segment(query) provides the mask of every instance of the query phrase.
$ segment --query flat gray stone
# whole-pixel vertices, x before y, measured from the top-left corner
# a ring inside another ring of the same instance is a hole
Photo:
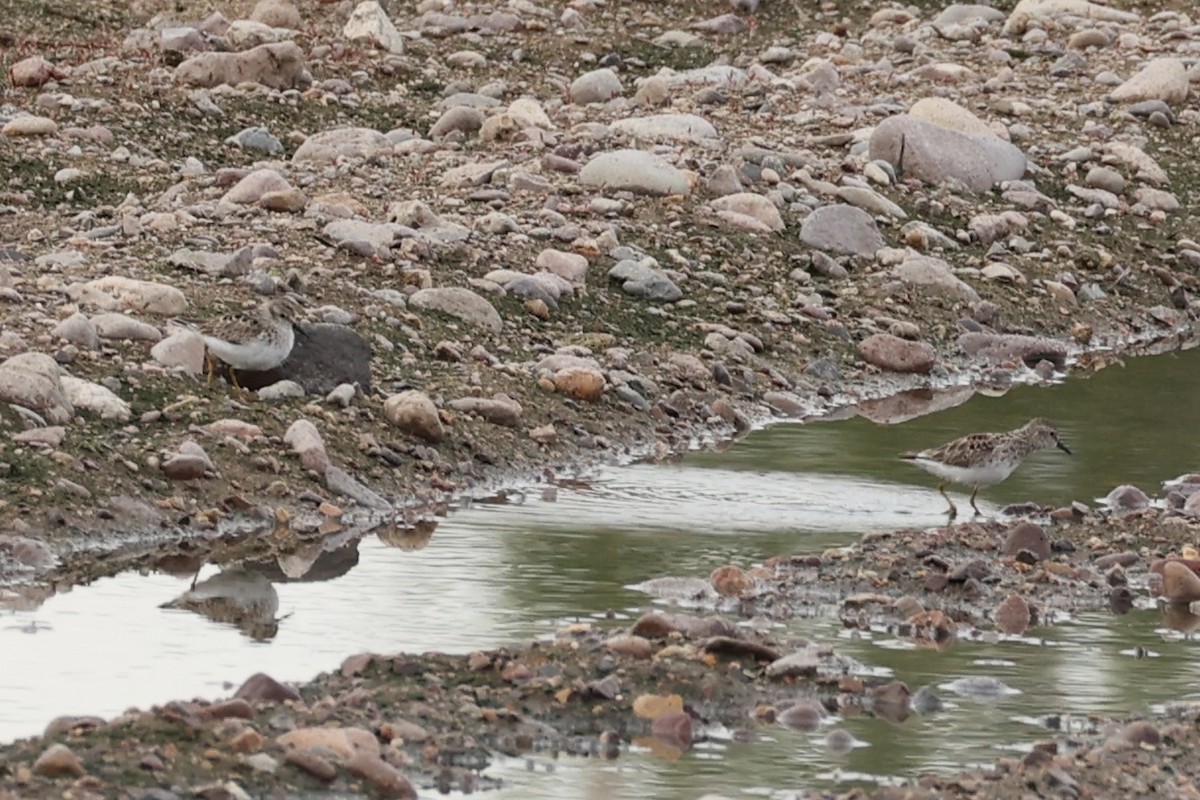
[[[835,204],[815,209],[802,223],[800,237],[803,242],[816,249],[836,253],[871,257],[884,246],[884,241],[873,219],[867,212],[847,204]]]
[[[474,326],[498,333],[503,329],[503,321],[499,314],[489,301],[471,290],[461,287],[439,287],[419,290],[409,297],[408,305],[410,309],[436,311],[448,314]]]

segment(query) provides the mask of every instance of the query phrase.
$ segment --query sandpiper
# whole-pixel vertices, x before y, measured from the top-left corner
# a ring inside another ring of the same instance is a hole
[[[1057,429],[1047,419],[1035,418],[1017,429],[1001,433],[974,433],[954,440],[939,447],[918,452],[901,454],[901,458],[910,461],[940,479],[939,491],[949,504],[950,518],[957,516],[957,509],[944,490],[948,482],[973,486],[970,502],[977,515],[981,514],[975,503],[976,495],[981,487],[997,484],[1007,479],[1031,452],[1054,446],[1070,455],[1070,450],[1060,438]]]
[[[265,301],[253,312],[239,312],[221,317],[201,326],[199,330],[205,342],[210,359],[208,374],[211,381],[213,371],[212,356],[236,370],[253,371],[266,371],[276,368],[285,361],[292,350],[295,340],[294,322],[301,314],[301,299],[295,295],[290,294]]]

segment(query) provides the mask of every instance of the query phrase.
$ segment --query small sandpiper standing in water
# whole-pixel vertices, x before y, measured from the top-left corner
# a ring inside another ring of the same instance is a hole
[[[236,370],[249,371],[267,371],[280,366],[290,354],[295,342],[294,322],[301,316],[301,299],[291,294],[264,301],[256,311],[230,314],[200,326],[199,331],[207,347],[209,380],[213,379],[213,356]]]
[[[957,515],[957,509],[944,490],[948,482],[973,486],[970,502],[977,515],[982,514],[974,502],[980,487],[995,485],[1007,479],[1031,452],[1055,446],[1070,455],[1070,450],[1060,438],[1057,430],[1047,419],[1035,418],[1018,429],[1002,433],[980,433],[970,434],[935,448],[918,452],[901,454],[901,458],[910,461],[940,479],[939,491],[949,504],[949,514],[952,519]]]

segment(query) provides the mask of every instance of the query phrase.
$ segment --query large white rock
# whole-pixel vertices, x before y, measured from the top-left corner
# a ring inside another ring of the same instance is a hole
[[[623,88],[620,79],[612,69],[602,68],[585,73],[574,80],[570,86],[569,93],[572,102],[581,105],[605,102],[622,94]]]
[[[1084,0],[1020,0],[1009,16],[1002,33],[1006,36],[1018,36],[1024,33],[1031,21],[1050,20],[1057,17],[1070,16],[1109,22],[1126,23],[1134,23],[1140,20],[1139,15]]]
[[[192,330],[177,330],[151,347],[150,355],[157,362],[167,367],[181,367],[190,375],[200,375],[204,369],[205,344],[201,334]]]
[[[716,199],[711,202],[712,207],[719,211],[731,212],[750,217],[760,222],[772,231],[782,231],[785,226],[781,215],[777,207],[765,196],[749,192],[741,192]]]
[[[624,149],[600,154],[587,163],[579,173],[579,179],[582,184],[609,190],[625,190],[640,194],[661,195],[677,194],[685,195],[690,193],[690,184],[685,174],[657,155],[642,150]]]
[[[175,80],[188,85],[210,87],[226,84],[233,86],[245,82],[252,82],[276,89],[283,90],[297,87],[308,79],[303,53],[295,42],[289,42],[262,45],[242,52],[207,52],[196,55],[179,64],[174,73]]]
[[[869,143],[870,158],[888,161],[900,172],[935,185],[959,183],[971,192],[989,192],[997,183],[1022,178],[1026,168],[1026,158],[1020,149],[994,135],[968,134],[904,114],[900,114],[884,120],[876,126]]]
[[[66,293],[72,301],[92,306],[104,310],[123,310],[167,316],[181,315],[189,305],[186,296],[180,289],[166,284],[117,276],[106,276],[84,283],[72,284],[66,288]]]
[[[907,285],[919,287],[929,292],[976,303],[980,298],[975,290],[952,273],[950,266],[941,259],[925,256],[910,256],[893,270],[893,275]]]
[[[1155,99],[1171,104],[1182,104],[1187,98],[1189,90],[1189,81],[1186,67],[1179,58],[1158,58],[1149,62],[1136,74],[1112,91],[1110,98],[1117,102],[1136,102]]]
[[[306,161],[325,162],[332,162],[342,158],[352,158],[365,159],[381,153],[392,153],[393,145],[384,134],[376,130],[367,128],[339,128],[321,132],[308,137],[297,149],[292,158],[294,162]]]
[[[655,140],[670,140],[694,142],[717,138],[718,134],[713,125],[703,118],[693,114],[661,114],[642,117],[635,117],[618,120],[609,126],[612,131],[636,137]]]
[[[68,422],[73,415],[74,409],[65,394],[60,378],[58,365],[52,357],[42,353],[28,352],[11,357],[0,364],[0,401],[6,402],[29,409],[43,416],[49,423],[60,424]]]
[[[129,404],[107,388],[99,384],[71,376],[63,375],[60,379],[65,397],[77,411],[89,411],[107,420],[127,421],[131,416],[131,409]]]
[[[404,52],[404,39],[378,2],[374,0],[365,0],[355,7],[343,29],[343,36],[350,40],[366,40],[381,48],[397,54]]]
[[[995,131],[983,120],[971,111],[949,99],[938,97],[925,97],[913,104],[908,112],[909,116],[946,128],[964,133],[991,136],[995,135]]]

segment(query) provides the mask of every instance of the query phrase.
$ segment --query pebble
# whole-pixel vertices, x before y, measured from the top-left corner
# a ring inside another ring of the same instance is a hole
[[[1049,540],[1041,526],[1031,522],[1022,522],[1012,528],[1007,535],[1001,550],[1004,557],[1015,558],[1022,552],[1029,552],[1039,561],[1048,559],[1051,553]]]
[[[1027,601],[1019,595],[1014,594],[1006,598],[994,611],[993,615],[998,629],[1007,634],[1021,634],[1029,627],[1031,620],[1031,612]]]
[[[928,373],[933,369],[936,359],[932,346],[923,342],[910,341],[888,334],[881,333],[870,336],[858,345],[858,352],[865,361],[882,369],[902,373]]]
[[[384,402],[383,408],[384,415],[390,424],[407,434],[415,436],[427,442],[436,443],[442,441],[446,436],[446,431],[441,421],[436,407],[428,395],[417,390],[408,390],[388,397]]]
[[[585,73],[576,78],[570,85],[569,94],[572,102],[581,105],[605,102],[623,93],[623,87],[619,78],[613,70],[606,68],[602,68]]]
[[[37,757],[33,765],[34,774],[50,778],[78,778],[87,774],[82,762],[68,746],[60,743],[56,743],[51,745]]]
[[[1130,485],[1121,485],[1110,491],[1104,500],[1105,504],[1116,511],[1125,513],[1141,511],[1149,507],[1150,501],[1146,493],[1137,487]]]
[[[275,703],[300,700],[299,694],[293,689],[280,683],[264,673],[256,673],[248,678],[236,692],[235,697],[243,699],[252,704],[267,703]]]

